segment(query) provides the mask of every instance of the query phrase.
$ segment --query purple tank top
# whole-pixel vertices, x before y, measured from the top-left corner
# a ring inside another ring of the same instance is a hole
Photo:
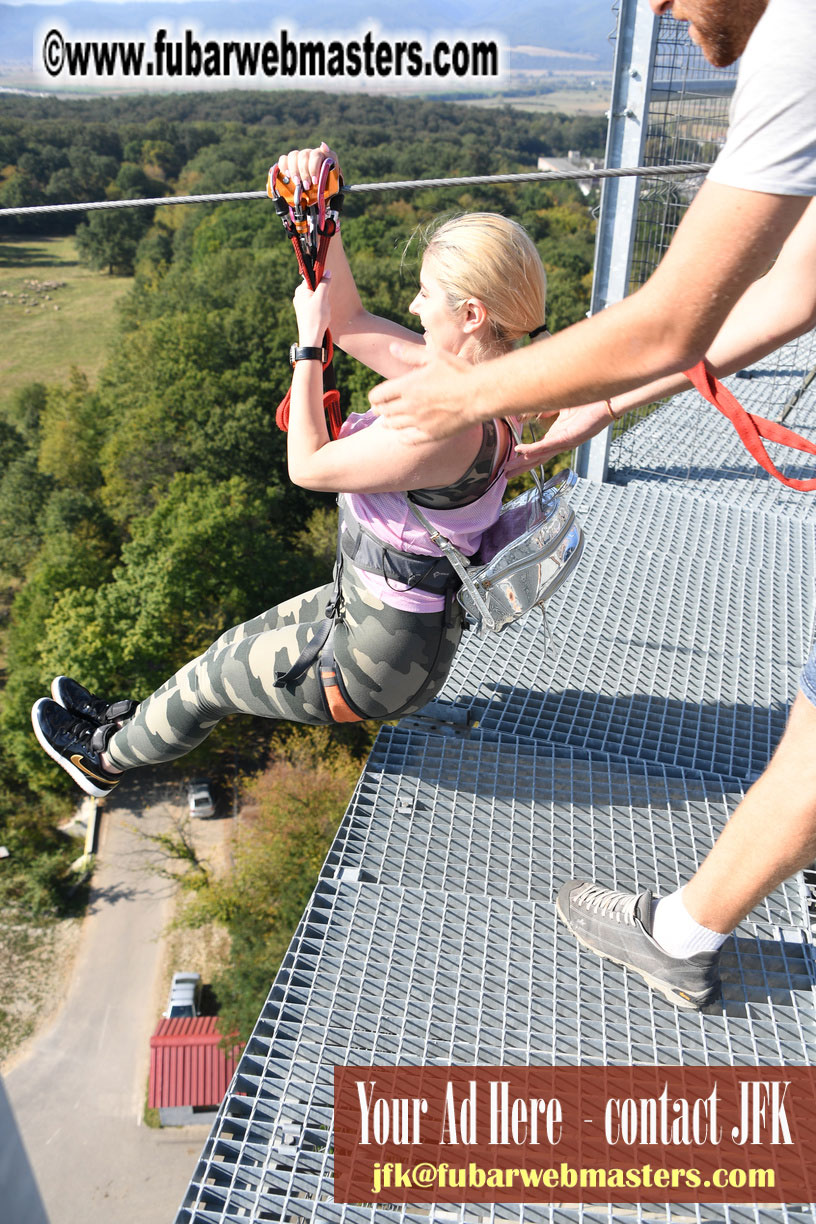
[[[374,494],[341,494],[344,508],[371,532],[385,543],[404,551],[429,556],[441,556],[441,552],[409,508],[406,495],[400,491]],[[425,517],[465,555],[470,556],[477,551],[484,531],[496,521],[499,516],[507,481],[503,470],[491,486],[481,497],[467,505],[445,511],[422,508]],[[411,612],[435,612],[444,608],[444,598],[425,591],[406,589],[403,585],[360,570],[366,586],[387,605]],[[348,436],[373,424],[378,419],[372,409],[364,414],[351,414],[343,424],[340,436]]]

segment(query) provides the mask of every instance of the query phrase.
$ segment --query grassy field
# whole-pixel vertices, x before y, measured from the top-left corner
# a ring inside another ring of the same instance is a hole
[[[128,289],[132,280],[90,270],[78,263],[73,237],[0,239],[0,325],[3,342],[0,352],[0,409],[16,389],[29,382],[65,383],[71,366],[77,366],[93,381],[101,368],[116,331],[116,303]]]
[[[600,116],[609,109],[610,83],[605,80],[600,84],[592,86],[588,85],[577,88],[560,88],[548,93],[532,94],[520,92],[515,93],[510,86],[503,92],[483,98],[470,99],[464,104],[481,109],[491,109],[507,106],[513,109],[539,113],[554,112],[570,115]]]

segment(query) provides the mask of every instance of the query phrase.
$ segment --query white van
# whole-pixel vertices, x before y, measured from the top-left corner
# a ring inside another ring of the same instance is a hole
[[[176,972],[173,977],[167,1007],[163,1014],[164,1018],[185,1017],[190,1018],[200,1015],[200,1001],[202,985],[200,974],[192,972]]]

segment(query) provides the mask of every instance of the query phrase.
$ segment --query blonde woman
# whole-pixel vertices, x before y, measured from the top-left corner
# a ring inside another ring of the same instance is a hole
[[[493,214],[469,214],[446,222],[428,236],[418,292],[409,308],[423,327],[421,335],[368,312],[362,304],[338,235],[332,242],[326,277],[314,292],[302,283],[293,297],[298,328],[286,449],[290,478],[301,487],[340,493],[339,561],[334,582],[290,600],[229,631],[143,701],[109,702],[64,675],[52,682],[52,697],[37,701],[31,716],[41,746],[88,794],[109,794],[125,770],[178,758],[202,742],[222,718],[234,712],[311,724],[400,716],[420,708],[441,689],[463,631],[455,574],[409,508],[407,494],[465,555],[475,554],[483,532],[499,515],[514,443],[505,422],[481,422],[453,440],[409,443],[385,428],[372,412],[348,418],[337,441],[329,438],[322,405],[321,339],[330,323],[336,345],[386,378],[408,368],[390,350],[394,342],[431,346],[474,363],[509,352],[524,336],[544,330],[546,275],[531,239],[515,222]],[[308,188],[325,160],[337,157],[323,144],[280,157],[280,172]]]

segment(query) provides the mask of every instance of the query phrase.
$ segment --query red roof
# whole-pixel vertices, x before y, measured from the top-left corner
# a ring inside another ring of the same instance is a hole
[[[163,1108],[189,1106],[214,1107],[220,1104],[234,1073],[241,1047],[236,1045],[229,1054],[221,1048],[222,1036],[218,1029],[218,1017],[205,1017],[162,1019],[150,1040],[151,1053],[148,1107]]]

